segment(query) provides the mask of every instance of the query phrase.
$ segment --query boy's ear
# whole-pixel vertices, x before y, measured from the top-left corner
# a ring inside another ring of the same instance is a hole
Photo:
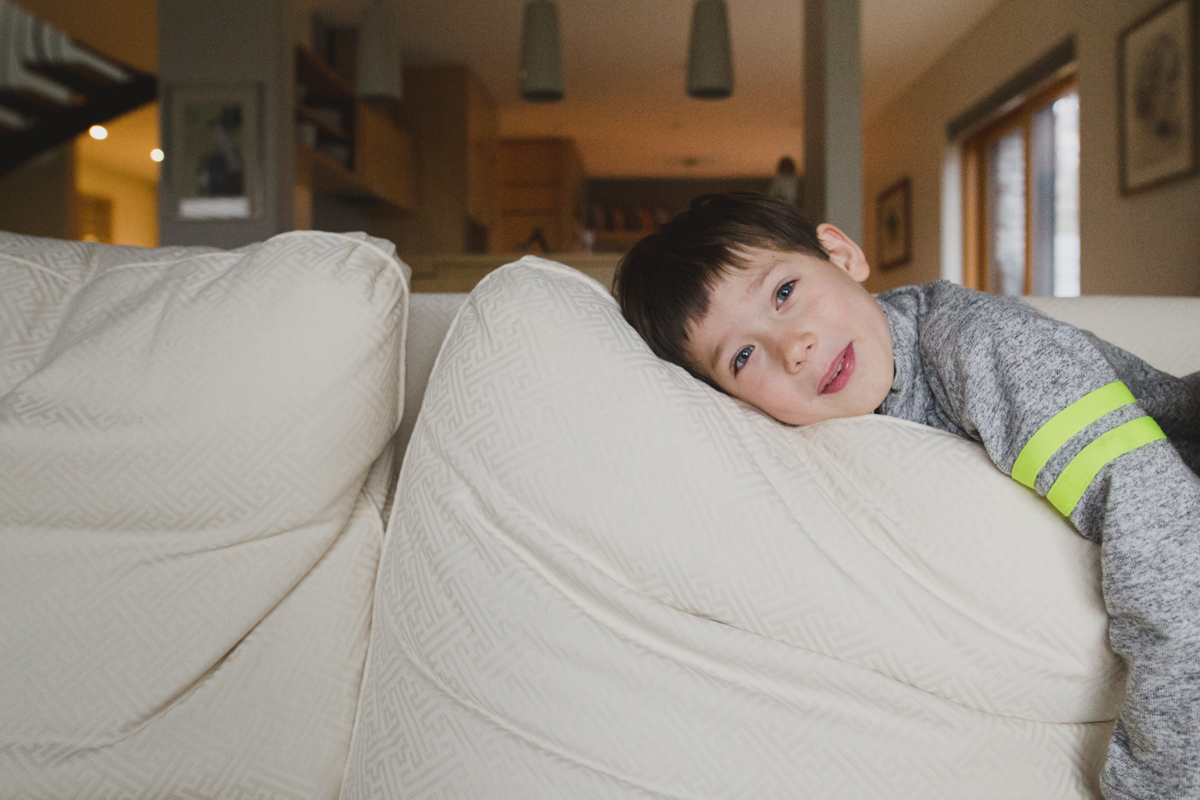
[[[860,246],[837,227],[828,223],[823,223],[816,228],[818,238],[829,255],[832,262],[848,272],[857,282],[862,283],[869,276],[870,268],[864,253]]]

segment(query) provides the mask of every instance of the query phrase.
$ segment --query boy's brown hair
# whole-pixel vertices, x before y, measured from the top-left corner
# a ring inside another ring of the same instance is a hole
[[[624,315],[657,356],[700,375],[688,359],[686,348],[688,328],[708,312],[710,290],[731,270],[746,267],[745,251],[751,248],[798,252],[828,260],[815,228],[790,202],[756,193],[740,192],[700,196],[658,231],[643,238],[619,261],[614,292]]]

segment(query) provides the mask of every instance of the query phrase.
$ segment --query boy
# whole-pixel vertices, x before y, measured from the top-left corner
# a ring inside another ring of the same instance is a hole
[[[788,424],[801,425],[839,417],[879,413],[919,422],[981,442],[998,468],[1045,497],[1100,549],[1111,645],[1129,667],[1127,688],[1100,781],[1107,798],[1200,798],[1200,465],[1200,373],[1176,379],[1088,333],[1050,319],[1017,299],[975,292],[944,281],[892,290],[873,298],[861,285],[870,271],[862,250],[838,229],[826,224],[813,228],[791,205],[764,196],[742,193],[704,196],[656,233],[640,240],[619,265],[616,292],[626,318],[660,357],[684,367],[698,378]]]

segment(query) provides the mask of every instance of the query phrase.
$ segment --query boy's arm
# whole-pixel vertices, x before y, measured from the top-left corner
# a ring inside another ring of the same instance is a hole
[[[1103,595],[1109,615],[1110,645],[1125,660],[1129,673],[1126,695],[1111,742],[1101,781],[1109,798],[1179,798],[1200,796],[1200,478],[1188,468],[1154,422],[1142,412],[1114,370],[1087,335],[1016,302],[944,286],[933,296],[920,333],[920,353],[941,415],[981,441],[998,467],[1046,497],[1086,536],[1101,545]]]

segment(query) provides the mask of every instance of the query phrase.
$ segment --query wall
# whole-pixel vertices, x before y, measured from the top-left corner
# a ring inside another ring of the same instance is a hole
[[[1195,175],[1134,196],[1122,197],[1119,190],[1117,118],[1117,71],[1116,42],[1121,31],[1160,4],[1160,0],[1088,1],[1080,15],[1080,59],[1088,68],[1080,73],[1082,174],[1081,187],[1082,292],[1092,294],[1200,295],[1200,176]]]
[[[75,176],[75,187],[77,192],[109,198],[112,203],[112,243],[145,247],[157,247],[159,242],[158,229],[157,184],[80,157],[77,161]]]
[[[40,155],[10,172],[0,176],[0,229],[30,235],[71,240],[77,236],[72,201],[74,192],[109,198],[112,202],[112,243],[149,247],[158,246],[157,188],[155,183],[78,156],[75,143],[68,143]]]
[[[1160,0],[1001,0],[993,10],[901,95],[864,126],[864,247],[870,260],[875,261],[876,218],[874,201],[878,193],[904,176],[912,177],[913,259],[909,265],[873,275],[866,286],[873,291],[932,280],[953,272],[958,230],[942,228],[943,200],[953,200],[954,183],[943,187],[943,165],[954,156],[945,138],[945,125],[1068,36],[1075,34],[1081,114],[1081,205],[1082,291],[1086,294],[1200,294],[1200,231],[1195,210],[1200,207],[1200,179],[1194,176],[1138,196],[1123,198],[1119,192],[1117,165],[1117,37],[1122,29],[1156,6]],[[943,263],[943,246],[953,257]]]
[[[71,238],[73,233],[72,194],[74,175],[74,149],[70,142],[36,156],[15,169],[0,176],[0,230],[16,232],[27,235],[66,239]]]

